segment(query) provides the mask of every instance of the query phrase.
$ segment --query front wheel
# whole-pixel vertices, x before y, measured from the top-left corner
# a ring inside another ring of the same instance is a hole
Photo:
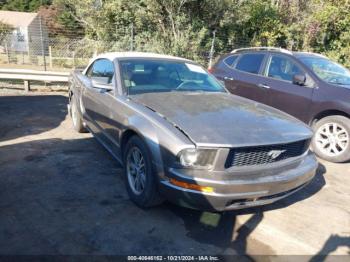
[[[350,119],[346,117],[337,115],[335,116],[330,116],[323,118],[317,122],[314,126],[314,131],[315,133],[312,142],[312,147],[315,153],[321,158],[331,162],[337,162],[335,163],[344,162],[350,160]]]
[[[147,147],[143,140],[137,136],[132,136],[129,140],[126,145],[123,158],[124,168],[125,181],[128,193],[131,200],[137,205],[141,207],[145,208],[157,205],[161,203],[162,199],[158,193],[157,182],[156,174],[154,174],[152,166],[151,156]]]

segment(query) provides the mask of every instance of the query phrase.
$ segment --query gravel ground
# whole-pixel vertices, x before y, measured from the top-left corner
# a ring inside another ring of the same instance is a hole
[[[34,93],[26,94],[20,91],[0,91],[0,255],[17,254],[122,254],[126,255],[137,254],[174,254],[246,254],[250,256],[284,254],[325,255],[329,254],[350,255],[350,164],[333,164],[321,161],[316,178],[306,187],[298,193],[287,199],[266,207],[218,214],[191,210],[166,203],[156,208],[145,210],[138,208],[130,202],[123,184],[121,167],[117,163],[97,142],[90,134],[81,134],[75,133],[67,116],[67,98],[64,93]],[[269,256],[268,260],[277,259]]]

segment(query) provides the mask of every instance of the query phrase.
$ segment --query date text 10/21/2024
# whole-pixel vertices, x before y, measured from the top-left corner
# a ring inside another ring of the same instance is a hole
[[[129,256],[127,257],[128,261],[218,261],[221,259],[217,256],[211,256],[202,255],[198,256]]]

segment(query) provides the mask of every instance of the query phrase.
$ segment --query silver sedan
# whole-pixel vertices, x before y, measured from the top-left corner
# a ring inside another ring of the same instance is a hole
[[[74,128],[80,132],[88,129],[123,166],[125,171],[125,184],[131,200],[139,206],[148,207],[161,203],[165,199],[187,207],[221,211],[267,204],[288,196],[302,188],[314,177],[317,164],[314,154],[308,150],[312,132],[307,126],[294,118],[273,108],[228,93],[222,84],[199,65],[192,61],[176,57],[146,53],[125,52],[104,54],[95,58],[83,72],[75,71],[71,74],[69,92],[69,108]]]

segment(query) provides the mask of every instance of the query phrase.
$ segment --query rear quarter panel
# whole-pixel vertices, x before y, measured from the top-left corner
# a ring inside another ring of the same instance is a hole
[[[80,70],[76,70],[72,72],[69,78],[69,91],[68,89],[69,95],[69,99],[75,99],[75,101],[79,107],[81,110],[82,108],[80,102],[81,100],[82,90],[84,87],[84,83],[83,85],[84,79],[83,81],[84,76]]]

